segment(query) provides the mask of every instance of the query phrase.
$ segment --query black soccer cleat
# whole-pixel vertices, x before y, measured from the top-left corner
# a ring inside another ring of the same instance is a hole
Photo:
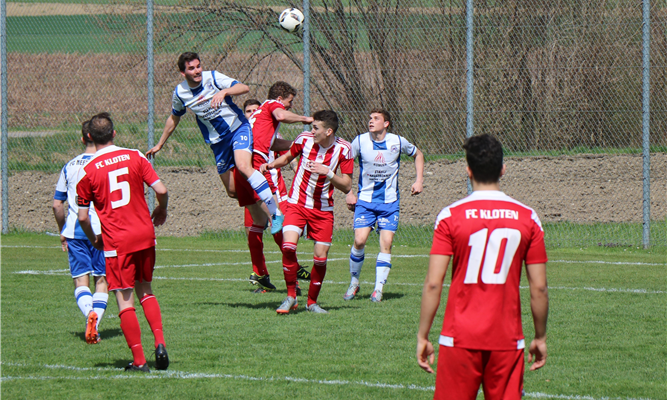
[[[155,368],[159,370],[167,370],[169,364],[169,360],[167,352],[164,344],[159,344],[155,351]]]
[[[296,282],[296,294],[297,296],[301,296],[302,295],[302,291],[299,284],[298,279]]]
[[[147,364],[147,363],[140,366],[137,366],[132,363],[129,364],[129,365],[125,367],[125,371],[131,371],[146,372],[150,372],[150,370]]]
[[[297,278],[299,279],[306,280],[310,280],[311,278],[311,273],[303,267],[304,266],[299,265],[299,269],[297,273]]]
[[[256,284],[267,291],[273,291],[277,288],[270,282],[269,274],[263,276],[259,276],[255,275],[256,277]]]

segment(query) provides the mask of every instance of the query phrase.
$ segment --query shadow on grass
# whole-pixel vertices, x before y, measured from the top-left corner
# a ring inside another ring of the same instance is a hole
[[[110,339],[119,336],[123,336],[122,332],[120,328],[112,328],[110,329],[101,329],[99,332],[101,340]],[[81,340],[85,342],[86,341],[85,336],[85,331],[81,331],[79,332],[70,332],[74,337],[78,337]]]
[[[140,374],[144,372],[138,371],[124,371],[124,368],[128,366],[132,360],[132,355],[129,351],[126,359],[119,359],[115,361],[109,362],[100,362],[95,364],[95,367],[102,368],[107,367],[122,369],[124,373],[133,374]],[[159,372],[155,366],[154,357],[152,353],[146,356],[148,366],[152,372]]]

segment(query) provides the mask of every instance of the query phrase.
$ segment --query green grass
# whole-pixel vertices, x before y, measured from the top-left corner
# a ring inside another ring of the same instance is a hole
[[[102,343],[91,347],[83,339],[84,318],[76,306],[65,254],[59,250],[57,238],[44,235],[19,233],[2,236],[2,396],[8,398],[297,398],[387,398],[392,399],[431,398],[435,378],[421,371],[413,360],[421,289],[427,263],[427,247],[395,246],[393,267],[382,304],[367,301],[373,284],[363,282],[361,298],[347,303],[341,299],[349,278],[347,263],[350,242],[333,242],[328,271],[319,302],[332,313],[325,316],[307,314],[303,309],[281,318],[274,311],[285,295],[276,247],[267,242],[267,261],[279,291],[255,296],[245,280],[251,269],[243,240],[206,235],[198,238],[159,238],[154,288],[160,302],[171,363],[168,373],[153,371],[148,379],[142,374],[125,374],[121,369],[131,357],[119,327],[116,305],[111,301],[101,325]],[[550,313],[548,366],[536,372],[525,373],[526,397],[609,399],[663,399],[667,388],[665,370],[666,349],[665,249],[589,248],[549,250]],[[525,287],[522,291],[525,335],[529,339],[533,332]],[[372,258],[377,249],[369,246],[361,282],[373,280]],[[149,364],[152,335],[137,305]],[[310,243],[300,243],[300,259],[310,265]],[[436,341],[443,311],[441,306],[430,336]],[[18,274],[30,270],[42,273]]]

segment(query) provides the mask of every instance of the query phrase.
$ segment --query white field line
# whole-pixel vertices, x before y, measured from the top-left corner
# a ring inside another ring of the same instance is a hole
[[[293,377],[257,377],[245,375],[193,373],[179,371],[153,371],[147,374],[100,375],[80,377],[67,376],[63,377],[39,376],[1,376],[0,381],[21,380],[52,380],[56,379],[85,380],[114,379],[232,379],[269,382],[280,381],[285,381],[299,383],[346,386],[350,385],[363,386],[384,389],[402,389],[424,391],[434,391],[434,386],[427,387],[410,384],[389,384],[376,382],[299,378]],[[547,399],[588,400],[651,400],[650,398],[606,397],[599,398],[585,395],[563,395],[534,392],[526,392],[524,397]],[[122,368],[90,368],[61,365],[44,365],[43,367],[49,369],[63,369],[68,371],[123,372]],[[38,366],[4,362],[0,364],[8,366],[33,368]]]

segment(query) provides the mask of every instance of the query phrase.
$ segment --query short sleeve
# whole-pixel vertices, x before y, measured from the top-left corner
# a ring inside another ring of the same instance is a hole
[[[353,140],[351,144],[351,151],[350,158],[354,159],[355,158],[359,156],[360,152],[360,135],[357,135]]]
[[[415,155],[417,150],[416,146],[411,143],[406,139],[404,137],[400,137],[401,153],[406,155],[413,156]]]
[[[306,138],[303,134],[301,134],[295,139],[290,148],[290,153],[292,157],[295,157],[302,153],[303,149],[303,144]]]
[[[354,164],[353,159],[351,158],[344,158],[340,163],[340,167],[341,173],[346,174],[353,174]]]
[[[88,175],[84,175],[79,181],[76,187],[77,193],[77,205],[82,208],[89,208],[92,200],[92,196],[91,185]]]
[[[63,167],[60,174],[58,182],[57,181],[54,197],[55,200],[63,201],[67,200],[67,181],[65,169],[67,167]]]
[[[544,233],[539,218],[533,210],[531,218],[531,229],[530,242],[526,253],[525,260],[525,265],[547,263],[547,257],[544,239]]]
[[[143,181],[150,186],[151,186],[160,181],[159,177],[151,164],[141,152],[137,151],[140,156],[142,175]]]
[[[435,227],[431,251],[430,254],[445,255],[453,255],[453,243],[449,224],[451,221],[451,213],[449,208],[445,208],[438,216]]]
[[[182,100],[178,95],[177,93],[177,89],[173,91],[172,100],[172,114],[179,117],[185,114],[186,112],[186,108]]]
[[[227,76],[217,71],[211,71],[214,83],[216,87],[220,90],[227,89],[233,86],[239,82],[234,79]]]

